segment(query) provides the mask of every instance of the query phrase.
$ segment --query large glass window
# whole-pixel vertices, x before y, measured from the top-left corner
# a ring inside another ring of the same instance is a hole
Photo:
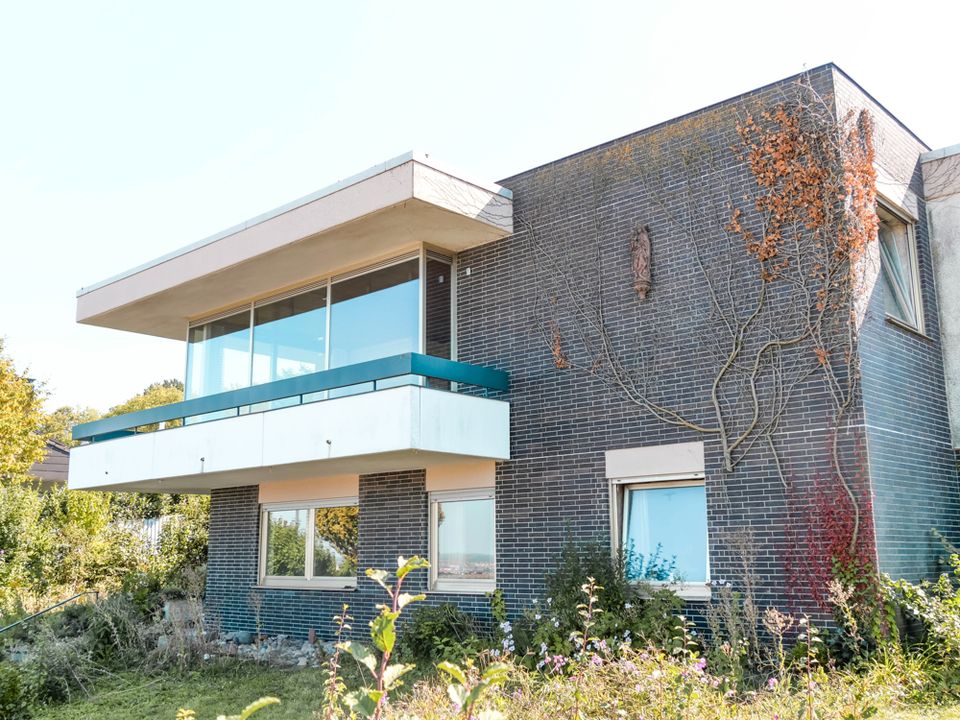
[[[189,399],[248,386],[250,381],[250,311],[246,309],[238,313],[191,328],[188,340],[187,375],[185,385],[185,397]]]
[[[707,524],[705,486],[699,481],[664,483],[648,483],[625,486],[622,505],[622,540],[630,579],[657,582],[680,582],[703,583],[709,579],[708,562]]]
[[[419,347],[419,261],[417,258],[334,283],[331,292],[331,356],[330,367],[339,367],[407,352],[417,352]]]
[[[355,499],[309,502],[300,507],[266,506],[262,510],[261,580],[265,585],[292,586],[353,587],[356,583],[358,535],[358,507]]]
[[[193,398],[410,352],[421,352],[448,359],[453,355],[452,330],[452,277],[450,260],[424,250],[412,257],[294,293],[279,299],[260,302],[226,317],[189,328],[186,397]],[[370,383],[325,393],[307,394],[303,401],[374,389]],[[298,397],[258,405],[244,410],[264,410],[301,402]],[[412,382],[405,376],[377,383],[378,389]],[[212,419],[235,413],[226,411],[192,419]],[[421,265],[426,269],[421,282]]]
[[[488,591],[494,589],[496,578],[495,549],[495,510],[493,490],[481,490],[438,492],[430,494],[430,540],[432,583],[435,590]]]
[[[879,227],[878,231],[881,259],[881,273],[885,296],[885,310],[887,315],[914,329],[922,331],[922,313],[920,299],[920,288],[916,246],[912,227],[904,221],[878,206]]]

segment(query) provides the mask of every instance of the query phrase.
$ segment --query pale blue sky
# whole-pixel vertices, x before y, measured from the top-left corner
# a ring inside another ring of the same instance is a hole
[[[50,405],[83,404],[105,409],[159,379],[184,375],[184,344],[74,324],[74,291],[413,148],[481,178],[500,178],[831,60],[835,61],[933,147],[960,142],[956,11],[944,2],[915,2],[886,13],[878,2],[720,3],[446,2],[35,2],[0,1],[0,263],[0,332],[19,367],[48,382]]]

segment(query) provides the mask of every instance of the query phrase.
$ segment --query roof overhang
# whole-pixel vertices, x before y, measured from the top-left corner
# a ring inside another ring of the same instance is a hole
[[[442,169],[424,155],[409,153],[141,266],[78,291],[77,322],[182,340],[189,321],[230,307],[369,262],[374,262],[422,242],[455,253],[509,236],[513,229],[511,192],[497,185],[472,181]]]

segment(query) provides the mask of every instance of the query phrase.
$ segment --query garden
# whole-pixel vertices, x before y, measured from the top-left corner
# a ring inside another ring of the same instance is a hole
[[[247,652],[222,637],[203,615],[199,577],[190,570],[181,575],[184,587],[147,596],[123,590],[27,624],[4,641],[8,659],[13,646],[30,649],[23,657],[0,663],[0,718],[20,719],[169,717],[182,719],[226,717],[287,718],[596,718],[947,718],[960,717],[960,557],[955,548],[944,546],[946,569],[937,582],[910,583],[878,578],[873,598],[834,581],[828,591],[834,616],[828,620],[755,607],[754,599],[723,585],[703,618],[684,617],[682,601],[669,591],[638,587],[626,579],[625,562],[612,560],[602,547],[567,547],[545,581],[545,594],[517,617],[508,617],[504,600],[497,592],[488,596],[494,621],[485,623],[450,605],[427,605],[423,596],[404,592],[404,581],[428,567],[420,557],[400,558],[393,570],[367,570],[367,581],[381,585],[384,600],[369,628],[356,628],[368,641],[345,639],[353,621],[347,605],[337,619],[343,635],[332,643],[316,642],[309,661],[290,668],[272,660],[268,639],[254,638]]]

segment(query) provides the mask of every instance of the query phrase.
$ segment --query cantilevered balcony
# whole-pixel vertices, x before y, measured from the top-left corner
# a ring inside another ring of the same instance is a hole
[[[205,492],[215,488],[282,480],[313,478],[340,474],[398,471],[470,459],[509,459],[509,404],[500,398],[508,388],[507,373],[416,353],[404,354],[264,383],[75,426],[73,438],[87,443],[72,449],[68,485],[73,489],[130,490],[153,492]]]

